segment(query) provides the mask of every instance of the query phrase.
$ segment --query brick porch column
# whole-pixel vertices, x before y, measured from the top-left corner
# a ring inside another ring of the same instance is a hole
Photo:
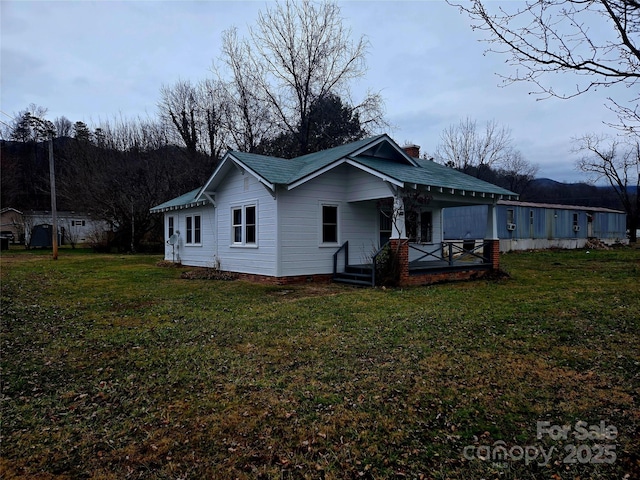
[[[398,282],[399,286],[407,285],[409,277],[409,247],[407,239],[390,239],[390,247],[393,253],[397,252],[399,267],[399,277]]]
[[[500,266],[499,255],[500,257],[499,247],[500,249],[500,240],[491,240],[485,241],[488,243],[489,257],[491,264],[492,270],[498,270]]]
[[[490,260],[492,270],[499,270],[499,253],[500,241],[497,232],[497,221],[496,204],[488,205],[486,232],[484,241],[485,243],[484,252],[484,256]]]

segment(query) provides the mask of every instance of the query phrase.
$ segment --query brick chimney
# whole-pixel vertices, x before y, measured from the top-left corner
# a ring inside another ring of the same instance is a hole
[[[419,158],[420,150],[420,146],[419,146],[415,144],[410,144],[403,146],[403,148],[406,154],[413,158]]]

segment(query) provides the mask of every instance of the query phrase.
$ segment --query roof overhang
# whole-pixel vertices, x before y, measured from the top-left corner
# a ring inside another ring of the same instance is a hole
[[[382,180],[398,187],[415,189],[422,188],[428,192],[473,198],[482,203],[491,203],[500,200],[513,200],[519,197],[516,195],[507,195],[499,193],[478,191],[465,189],[459,189],[443,186],[412,182],[410,183],[402,181],[368,166],[361,164],[357,159],[350,156],[346,163],[365,172],[378,177]]]
[[[205,198],[197,201],[194,201],[178,205],[174,205],[163,207],[162,205],[150,209],[150,213],[161,213],[197,207],[206,205],[210,203],[209,199]]]

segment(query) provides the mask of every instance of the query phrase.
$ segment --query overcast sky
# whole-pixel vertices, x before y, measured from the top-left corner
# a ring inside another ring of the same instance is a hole
[[[94,126],[102,119],[156,115],[160,87],[180,79],[198,81],[211,75],[211,63],[219,56],[222,32],[235,25],[243,35],[267,3],[263,1],[154,1],[92,2],[80,1],[38,2],[1,0],[1,11],[1,120],[5,122],[32,103],[48,108],[48,119],[65,116],[73,122],[80,120]],[[567,100],[552,99],[538,101],[528,93],[534,89],[532,85],[520,84],[503,87],[497,74],[510,72],[503,56],[484,53],[488,45],[480,42],[481,34],[471,30],[469,18],[440,0],[407,2],[367,1],[341,2],[342,15],[354,38],[365,34],[370,43],[367,76],[354,85],[354,100],[363,96],[367,88],[380,92],[385,100],[387,117],[393,126],[388,133],[400,144],[410,142],[420,145],[423,152],[434,153],[444,129],[468,117],[482,125],[491,119],[511,129],[515,147],[530,161],[541,166],[538,176],[563,181],[580,181],[586,178],[575,170],[571,139],[584,134],[606,132],[603,121],[616,119],[604,106],[606,95],[630,95],[612,88]],[[576,80],[562,76],[554,81],[570,85]]]

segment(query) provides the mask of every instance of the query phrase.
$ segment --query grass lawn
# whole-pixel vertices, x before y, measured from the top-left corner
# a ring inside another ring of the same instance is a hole
[[[1,435],[0,478],[142,478],[175,479],[222,478],[309,479],[400,478],[535,479],[640,478],[640,249],[625,248],[609,251],[563,251],[508,254],[501,259],[510,279],[454,283],[407,289],[356,289],[339,285],[267,286],[237,281],[185,280],[179,277],[187,268],[160,268],[154,256],[99,255],[61,251],[57,262],[46,253],[10,250],[1,254]],[[538,439],[538,421],[547,428]]]

